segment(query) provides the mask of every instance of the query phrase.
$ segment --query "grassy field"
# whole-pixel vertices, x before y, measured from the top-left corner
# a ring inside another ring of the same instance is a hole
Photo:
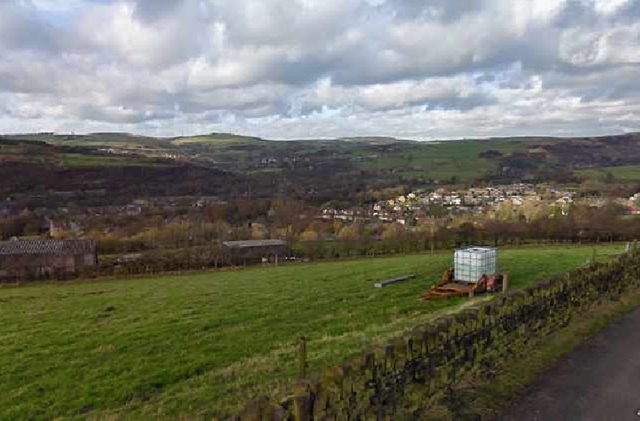
[[[580,176],[595,180],[605,179],[605,178],[609,172],[616,180],[625,181],[640,181],[640,166],[636,165],[632,165],[628,166],[623,166],[605,167],[594,169],[577,170],[575,173]]]
[[[9,138],[18,139],[36,140],[58,145],[77,146],[85,147],[89,146],[108,147],[125,147],[129,148],[144,147],[166,147],[167,141],[162,139],[135,135],[124,133],[114,133],[96,133],[84,135],[58,135],[43,133],[45,134],[34,134],[11,136]]]
[[[207,135],[193,136],[176,138],[170,142],[176,145],[180,145],[194,143],[210,144],[211,143],[219,145],[232,145],[266,143],[260,139],[253,137],[243,136],[226,133],[214,133]]]
[[[509,155],[520,152],[538,152],[525,158],[521,155],[519,159],[543,172],[566,160],[564,148],[540,148],[539,145],[558,146],[563,143],[580,148],[580,142],[596,142],[592,139],[529,137],[499,138],[420,142],[382,138],[320,139],[309,141],[272,141],[256,137],[224,133],[217,133],[169,138],[155,138],[122,133],[96,133],[84,135],[56,135],[49,133],[6,136],[6,140],[38,141],[57,146],[110,149],[152,157],[176,155],[232,171],[262,170],[261,159],[278,158],[278,166],[289,170],[305,168],[308,157],[310,166],[324,165],[329,158],[349,158],[353,170],[371,171],[385,177],[393,175],[398,184],[414,181],[423,182],[431,179],[454,183],[474,180],[495,173],[499,166],[509,162]],[[640,165],[609,167],[598,167],[597,163],[609,163],[622,157],[629,159],[638,154],[633,143],[627,145],[627,151],[613,138],[608,142],[593,144],[598,148],[591,151],[594,168],[577,170],[576,174],[593,179],[600,179],[610,173],[621,182],[640,181]],[[51,160],[30,153],[18,152],[10,146],[4,149],[0,138],[0,160],[49,164]],[[117,165],[114,159],[99,159],[95,157],[69,156],[60,165],[69,167],[95,165]],[[480,158],[481,153],[491,151],[501,152],[503,159],[498,156]]]
[[[454,176],[460,181],[469,180],[482,175],[495,168],[497,162],[486,159],[479,158],[479,154],[491,150],[497,150],[504,154],[526,150],[527,142],[502,139],[480,140],[468,140],[443,142],[428,144],[417,144],[406,146],[400,151],[386,154],[377,159],[365,162],[366,167],[378,170],[382,169],[405,168],[399,173],[406,178],[429,178],[447,180]],[[407,168],[421,168],[418,170],[407,170]]]
[[[157,167],[166,165],[145,157],[136,155],[110,155],[103,153],[96,153],[92,150],[87,149],[83,151],[69,152],[64,149],[46,145],[0,143],[0,161],[9,162],[14,162],[52,166],[63,168],[88,167],[121,167],[130,166]]]
[[[417,299],[451,262],[451,253],[284,266],[127,280],[108,280],[0,288],[0,419],[139,417],[168,418],[202,416],[233,412],[240,403],[259,393],[282,394],[295,374],[295,348],[300,335],[308,336],[311,371],[327,367],[428,320],[464,302],[463,298],[425,304]],[[585,263],[592,254],[593,247],[543,246],[500,251],[501,268],[510,272],[513,287],[524,287],[544,277]],[[374,281],[408,273],[418,274],[415,280],[382,289],[373,288]],[[621,252],[622,245],[599,246],[598,256]]]

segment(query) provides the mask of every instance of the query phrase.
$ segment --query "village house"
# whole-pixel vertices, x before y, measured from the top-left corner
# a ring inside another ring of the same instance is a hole
[[[330,208],[326,208],[322,211],[321,218],[326,220],[339,219],[349,222],[361,220],[375,219],[382,222],[399,222],[408,218],[418,218],[429,215],[432,205],[442,206],[451,214],[470,213],[481,214],[502,203],[509,203],[515,206],[521,206],[528,202],[553,205],[557,199],[562,199],[564,210],[572,202],[576,192],[558,190],[545,187],[541,189],[527,183],[514,183],[516,184],[484,187],[477,187],[456,191],[452,191],[441,188],[433,192],[419,190],[391,199],[381,200],[364,209],[360,208],[338,210]]]
[[[56,277],[63,277],[80,272],[84,269],[97,267],[97,256],[94,242],[90,240],[66,240],[44,239],[15,239],[10,241],[0,242],[0,280],[15,279],[36,279]]]

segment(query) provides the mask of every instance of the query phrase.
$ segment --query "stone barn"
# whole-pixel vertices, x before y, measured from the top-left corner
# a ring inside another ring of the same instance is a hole
[[[286,254],[286,244],[283,240],[272,239],[268,240],[256,240],[234,241],[227,241],[223,243],[225,247],[230,264],[243,264],[243,265],[262,262],[265,263],[269,262],[277,264]]]
[[[24,279],[63,278],[75,274],[86,268],[93,268],[97,266],[97,256],[94,242],[90,240],[64,240],[42,239],[18,239],[0,242],[0,280]]]

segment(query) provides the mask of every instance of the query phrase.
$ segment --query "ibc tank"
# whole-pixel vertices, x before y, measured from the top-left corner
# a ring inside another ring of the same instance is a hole
[[[495,275],[497,267],[497,249],[489,247],[467,247],[455,251],[454,258],[454,276],[456,280],[466,282],[477,283],[482,275]]]

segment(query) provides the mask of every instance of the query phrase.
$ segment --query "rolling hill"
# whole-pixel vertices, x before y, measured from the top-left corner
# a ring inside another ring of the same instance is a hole
[[[622,183],[634,183],[640,179],[640,134],[583,138],[562,138],[540,137],[480,139],[433,142],[421,142],[383,137],[364,137],[294,141],[272,141],[254,137],[223,133],[173,138],[154,138],[121,133],[98,133],[86,135],[58,135],[42,133],[30,135],[13,135],[0,138],[0,161],[6,169],[10,165],[15,179],[28,178],[36,169],[61,170],[93,169],[98,174],[108,168],[131,172],[131,168],[152,168],[151,173],[161,168],[190,168],[194,171],[213,171],[212,177],[236,180],[236,189],[194,189],[222,196],[230,194],[266,197],[283,194],[320,203],[332,200],[361,201],[366,199],[366,193],[392,187],[433,187],[444,184],[491,182],[499,183],[549,181],[560,183],[577,183],[588,179]],[[87,188],[104,183],[88,173],[84,179]],[[187,184],[180,183],[174,190],[184,189]],[[4,188],[5,194],[17,191]]]

